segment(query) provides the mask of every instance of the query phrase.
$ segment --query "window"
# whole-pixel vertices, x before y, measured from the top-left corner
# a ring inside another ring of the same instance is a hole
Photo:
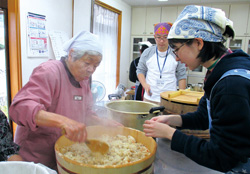
[[[0,33],[0,37],[4,37],[2,42],[3,44],[0,55],[1,54],[0,58],[1,64],[4,62],[4,68],[0,68],[3,70],[1,77],[4,83],[3,85],[1,81],[1,86],[6,86],[5,92],[6,96],[2,103],[7,103],[7,105],[3,104],[2,108],[7,110],[3,112],[8,112],[8,107],[10,105],[11,101],[22,85],[21,76],[21,59],[20,36],[20,31],[19,16],[20,18],[19,9],[19,0],[10,1],[6,0],[0,0],[1,22],[0,22],[4,32],[4,34]],[[15,124],[13,125],[10,121],[10,125],[15,132]]]
[[[94,8],[93,29],[93,33],[99,36],[100,39],[103,44],[103,59],[100,65],[95,72],[92,77],[93,80],[99,81],[105,85],[106,91],[106,95],[104,100],[108,100],[108,95],[114,93],[115,89],[119,82],[120,60],[120,39],[121,17],[121,11],[115,9],[105,4],[95,0]]]
[[[6,41],[6,18],[6,10],[0,8],[0,85],[0,108],[5,114],[8,118],[8,111],[10,95],[9,94],[9,83],[8,85],[9,78],[8,65]]]

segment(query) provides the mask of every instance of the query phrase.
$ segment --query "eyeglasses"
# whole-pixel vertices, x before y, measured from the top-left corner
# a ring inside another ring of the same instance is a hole
[[[173,49],[173,53],[174,53],[176,57],[178,57],[177,53],[180,49],[182,47],[187,43],[190,41],[187,41],[183,43],[182,42],[181,46],[180,46],[174,50]]]
[[[157,36],[154,38],[158,41],[162,41],[160,40],[165,41],[167,40],[167,36],[159,37],[161,36]]]

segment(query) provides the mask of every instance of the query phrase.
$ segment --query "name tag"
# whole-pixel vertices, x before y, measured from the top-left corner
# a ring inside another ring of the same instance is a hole
[[[83,97],[81,96],[76,96],[78,95],[74,96],[74,100],[77,101],[82,101],[83,99]]]
[[[164,81],[162,79],[158,79],[157,82],[157,86],[161,86],[159,87],[164,86]]]

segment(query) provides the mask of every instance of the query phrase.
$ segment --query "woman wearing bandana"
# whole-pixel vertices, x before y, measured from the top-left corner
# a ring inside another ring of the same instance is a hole
[[[185,7],[173,25],[169,33],[168,38],[169,44],[173,49],[176,59],[184,63],[192,70],[201,65],[208,69],[204,85],[204,95],[200,101],[198,108],[196,112],[179,115],[164,115],[152,118],[151,120],[145,121],[144,130],[147,136],[167,138],[171,141],[171,149],[184,154],[195,162],[199,164],[215,170],[228,173],[250,173],[250,81],[250,56],[241,50],[231,50],[226,48],[223,44],[227,37],[234,37],[233,23],[225,17],[225,13],[222,10],[208,7],[192,5]],[[179,129],[210,130],[210,141],[193,136],[189,136],[179,131]]]
[[[54,147],[56,140],[61,136],[62,129],[65,130],[66,137],[73,141],[80,142],[85,141],[87,136],[86,129],[86,125],[103,124],[109,126],[121,125],[119,123],[106,119],[102,119],[95,114],[92,109],[93,101],[91,92],[89,79],[101,62],[102,58],[102,47],[100,42],[96,36],[87,31],[82,31],[64,44],[64,49],[68,54],[60,60],[50,60],[42,64],[35,68],[28,82],[17,94],[14,98],[9,110],[9,114],[12,120],[18,124],[16,132],[15,141],[20,147],[19,153],[25,161],[31,161],[37,163],[41,163],[53,169],[57,169]]]

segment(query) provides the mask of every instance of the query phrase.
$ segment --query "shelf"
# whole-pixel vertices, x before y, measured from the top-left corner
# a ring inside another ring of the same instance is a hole
[[[231,48],[241,48],[241,46],[228,46]]]

